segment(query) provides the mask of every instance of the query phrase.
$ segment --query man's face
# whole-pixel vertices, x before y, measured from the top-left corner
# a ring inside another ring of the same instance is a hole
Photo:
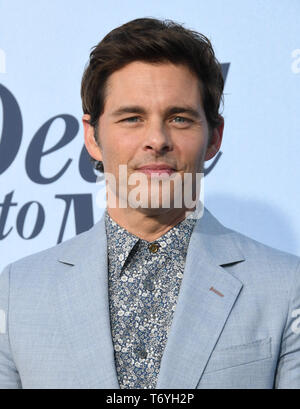
[[[212,140],[214,144],[211,153],[208,149],[209,129],[203,106],[198,79],[186,66],[168,63],[152,64],[137,61],[129,64],[112,74],[108,80],[104,111],[100,117],[97,138],[100,145],[91,147],[92,142],[86,137],[86,145],[89,152],[94,158],[103,162],[105,172],[114,174],[118,186],[119,178],[119,165],[127,165],[127,179],[136,172],[147,176],[147,187],[150,188],[151,178],[163,173],[165,177],[180,177],[182,182],[186,172],[194,175],[203,171],[204,160],[213,157],[221,144],[222,129],[214,130]],[[167,166],[173,168],[168,170],[159,169],[142,170],[138,168],[154,165]],[[171,203],[174,186],[171,182]],[[134,186],[127,186],[129,194]],[[216,137],[219,138],[216,144]]]

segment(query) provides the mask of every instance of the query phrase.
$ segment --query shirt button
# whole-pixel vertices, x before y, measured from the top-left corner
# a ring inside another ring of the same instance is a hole
[[[152,280],[148,279],[147,278],[144,282],[144,289],[151,291],[153,291],[155,288],[154,282]]]
[[[158,315],[160,307],[158,305],[154,305],[152,311],[153,314]]]
[[[144,349],[138,349],[136,352],[139,358],[144,359],[148,358],[147,357],[147,351]]]
[[[159,244],[157,243],[151,243],[149,246],[149,250],[151,253],[155,253],[157,252],[159,248]]]

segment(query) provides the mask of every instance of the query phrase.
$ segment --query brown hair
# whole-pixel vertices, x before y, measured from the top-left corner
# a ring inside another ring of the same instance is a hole
[[[185,28],[181,25],[170,20],[160,20],[152,18],[139,18],[131,21],[109,32],[98,45],[93,47],[88,64],[84,72],[81,85],[81,93],[83,112],[91,116],[90,124],[95,128],[95,139],[97,131],[98,119],[104,110],[105,94],[105,87],[109,76],[117,70],[134,61],[142,61],[151,63],[168,62],[176,64],[183,64],[189,67],[198,77],[202,86],[202,97],[204,109],[210,129],[217,127],[221,123],[222,119],[219,114],[220,103],[223,99],[224,82],[220,63],[216,59],[211,43],[203,34]],[[103,172],[103,163],[96,161],[91,157],[96,169]]]

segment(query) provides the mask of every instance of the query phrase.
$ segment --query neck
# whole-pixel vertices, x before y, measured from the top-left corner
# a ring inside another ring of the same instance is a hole
[[[150,242],[155,240],[163,235],[173,227],[186,218],[186,209],[179,208],[169,209],[136,209],[128,207],[129,208],[111,208],[107,207],[107,211],[110,217],[122,227],[126,229],[126,230],[140,238]]]

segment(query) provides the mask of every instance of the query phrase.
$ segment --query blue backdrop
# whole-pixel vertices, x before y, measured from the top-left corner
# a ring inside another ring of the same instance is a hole
[[[224,110],[225,126],[223,142],[219,156],[206,163],[205,192],[205,205],[226,225],[271,246],[300,255],[300,188],[298,180],[300,173],[300,97],[300,0],[209,0],[174,0],[143,2],[137,1],[61,0],[43,1],[1,0],[0,5],[0,252],[0,271],[8,263],[28,254],[47,248],[86,229],[99,219],[103,211],[103,185],[98,183],[83,148],[83,132],[81,121],[80,81],[90,50],[108,31],[131,19],[148,16],[172,19],[204,34],[211,39],[218,59],[227,69]]]

